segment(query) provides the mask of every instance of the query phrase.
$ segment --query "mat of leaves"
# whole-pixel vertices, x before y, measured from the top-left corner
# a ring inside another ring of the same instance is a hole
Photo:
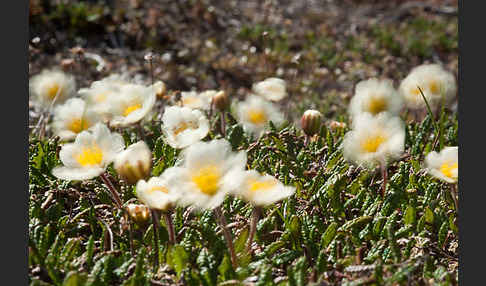
[[[448,186],[425,174],[421,167],[424,156],[431,150],[436,132],[431,118],[427,115],[421,123],[409,122],[406,126],[405,156],[390,166],[386,197],[382,198],[379,191],[382,184],[380,173],[353,167],[344,160],[339,146],[348,127],[333,130],[322,127],[318,139],[305,146],[302,131],[289,124],[278,130],[273,127],[258,140],[250,140],[232,118],[228,119],[227,137],[235,150],[248,150],[248,167],[275,176],[286,184],[297,186],[296,194],[288,199],[266,208],[258,224],[253,253],[245,251],[251,207],[238,198],[227,198],[222,206],[231,229],[239,264],[238,269],[233,269],[224,239],[212,212],[194,212],[187,208],[177,208],[174,213],[174,223],[178,244],[168,248],[165,224],[161,219],[160,249],[153,249],[153,229],[149,220],[145,226],[132,223],[134,250],[130,251],[127,229],[123,227],[123,214],[115,208],[99,179],[80,182],[68,182],[57,179],[50,174],[52,168],[60,163],[58,155],[61,145],[54,139],[40,141],[32,137],[29,143],[29,285],[310,285],[399,285],[408,283],[420,285],[456,285],[458,258],[457,216]],[[163,143],[159,124],[149,123],[145,127],[146,141],[153,151],[154,164],[152,173],[155,177],[176,162],[178,151]],[[438,120],[441,136],[436,149],[457,144],[457,115],[442,110]],[[118,184],[124,202],[135,202],[134,188]],[[136,129],[122,131],[127,145],[138,141]],[[161,267],[155,273],[153,267],[154,250],[159,252]],[[209,138],[220,138],[220,134],[210,133]],[[115,180],[116,174],[110,166],[108,170]],[[218,123],[218,116],[212,118],[214,126]]]

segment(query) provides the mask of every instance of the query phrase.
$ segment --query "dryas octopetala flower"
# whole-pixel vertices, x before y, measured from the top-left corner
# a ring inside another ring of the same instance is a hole
[[[52,174],[58,178],[66,180],[84,180],[93,178],[103,173],[108,165],[113,161],[118,153],[122,151],[125,147],[123,137],[117,133],[111,133],[107,126],[100,123],[98,123],[89,129],[78,134],[74,142],[63,145],[59,154],[60,159],[64,166],[57,167],[52,170]]]
[[[74,77],[58,70],[44,70],[40,73],[30,78],[29,85],[30,93],[34,96],[33,100],[41,109],[45,109],[49,108],[55,99],[54,104],[62,103],[75,94],[76,86]]]
[[[307,136],[312,136],[317,133],[318,133],[320,129],[323,116],[322,115],[319,111],[315,110],[309,110],[305,111],[301,119],[301,125],[303,130]]]
[[[355,117],[361,113],[366,112],[375,115],[379,114],[386,111],[392,115],[398,115],[403,105],[403,100],[400,94],[395,89],[393,86],[393,82],[389,79],[385,79],[381,80],[376,78],[372,78],[367,80],[361,81],[356,85],[355,94],[351,100],[349,107],[349,112],[351,116]]]
[[[123,151],[119,153],[116,157],[114,161],[114,167],[118,174],[129,184],[135,184],[139,180],[147,178],[150,174],[152,163],[152,152],[144,141],[140,141],[129,146]]]
[[[213,92],[214,91],[207,91],[199,93],[195,91],[189,91],[187,92],[181,92],[181,98],[182,106],[187,107],[193,109],[209,110],[210,108]]]
[[[258,136],[262,134],[269,121],[272,121],[275,125],[279,125],[283,122],[284,118],[282,114],[274,104],[258,96],[251,95],[246,98],[246,100],[239,103],[236,107],[237,116],[245,131],[249,132]]]
[[[458,146],[452,147],[446,147],[438,153],[434,151],[429,153],[426,157],[425,160],[427,172],[433,176],[438,178],[449,183],[456,183],[458,179]]]
[[[165,139],[168,144],[174,148],[184,148],[206,137],[209,131],[209,121],[201,111],[185,107],[172,106],[166,108],[162,118],[162,130],[165,135]]]
[[[83,88],[78,91],[78,94],[82,96],[86,101],[92,110],[100,115],[104,121],[108,121],[112,116],[112,107],[113,109],[112,101],[119,97],[120,91],[122,86],[129,83],[122,76],[117,74],[113,74],[98,81],[93,82],[89,88]]]
[[[117,127],[125,127],[136,123],[142,120],[152,109],[156,100],[155,90],[151,87],[147,87],[139,84],[125,84],[120,87],[120,94],[115,98],[111,98],[110,102],[113,106],[112,110],[113,116],[110,121],[110,125]]]
[[[286,82],[279,78],[268,78],[263,81],[254,84],[252,88],[253,91],[256,95],[261,96],[268,100],[275,101],[279,101],[287,96],[286,86]]]
[[[182,166],[169,168],[171,174],[176,174],[175,184],[176,190],[180,195],[180,203],[185,206],[190,205],[200,209],[212,209],[220,205],[228,193],[233,192],[238,188],[238,177],[244,169],[246,164],[246,152],[242,151],[236,153],[232,151],[229,142],[223,139],[206,142],[198,142],[190,146],[182,151]]]
[[[272,176],[267,174],[263,175],[254,170],[249,170],[240,174],[242,182],[240,187],[236,190],[235,194],[242,196],[246,200],[256,206],[262,206],[271,204],[291,196],[295,191],[295,187],[285,186],[279,180]]]
[[[140,201],[147,205],[150,209],[167,210],[174,206],[178,199],[179,195],[174,189],[177,182],[173,181],[176,176],[173,169],[167,169],[161,176],[157,177],[152,177],[147,181],[143,180],[139,180],[136,186],[136,195]]]
[[[422,108],[426,106],[421,94],[417,86],[422,90],[427,101],[431,106],[433,108],[437,107],[442,101],[446,103],[455,97],[457,89],[455,78],[453,74],[447,71],[437,64],[425,64],[413,68],[406,78],[401,83],[399,89],[407,104],[411,108]]]
[[[67,100],[64,104],[55,107],[52,125],[55,135],[59,136],[61,140],[71,140],[75,138],[77,134],[89,128],[101,120],[97,113],[89,109],[86,104],[85,101],[79,98],[72,98]]]
[[[367,112],[357,116],[353,121],[352,130],[345,134],[343,141],[343,154],[347,161],[351,161],[357,164],[361,164],[367,167],[372,167],[378,165],[384,165],[400,157],[404,150],[405,131],[402,120],[398,117],[383,113],[373,116]]]

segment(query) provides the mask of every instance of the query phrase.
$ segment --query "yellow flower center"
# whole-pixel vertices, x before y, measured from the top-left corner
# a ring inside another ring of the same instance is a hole
[[[419,88],[413,88],[411,91],[412,94],[416,96],[419,96],[420,95],[420,91]]]
[[[259,125],[264,123],[267,121],[267,117],[263,110],[250,110],[248,113],[249,121],[253,123]]]
[[[368,111],[374,115],[375,115],[386,110],[387,106],[387,104],[386,100],[382,97],[371,97],[368,104]]]
[[[435,94],[439,93],[440,87],[437,81],[431,81],[429,84],[429,88],[431,92],[431,93]]]
[[[59,92],[60,94],[60,88],[59,84],[55,83],[54,82],[47,90],[47,95],[50,100],[53,100]]]
[[[162,186],[153,186],[147,190],[147,194],[148,192],[149,194],[155,192],[162,192],[168,194],[169,192],[167,188]]]
[[[139,109],[143,106],[139,103],[137,103],[132,105],[131,105],[125,108],[124,112],[123,113],[124,116],[127,116],[134,111]]]
[[[89,128],[89,125],[88,121],[81,118],[76,118],[71,121],[68,126],[68,129],[75,133],[80,133],[80,132]]]
[[[440,170],[443,175],[449,178],[453,179],[457,179],[457,175],[458,163],[445,162],[445,163],[440,166]]]
[[[100,165],[102,161],[103,156],[103,152],[102,151],[98,146],[95,145],[91,147],[83,147],[81,154],[77,155],[76,158],[80,165],[85,166],[87,166]]]
[[[106,93],[100,93],[95,96],[95,101],[99,103],[100,103],[105,101],[107,97]]]
[[[379,147],[382,143],[386,141],[386,139],[383,135],[379,134],[378,135],[367,137],[361,144],[362,150],[366,152],[372,153],[376,152]]]
[[[277,183],[275,180],[268,180],[266,181],[251,181],[249,185],[250,185],[250,191],[254,192],[259,191],[266,191],[274,187]]]
[[[188,129],[188,128],[193,129],[197,129],[198,127],[198,126],[195,122],[191,121],[187,122],[182,122],[177,126],[173,128],[173,132],[176,136],[180,133]]]
[[[197,186],[202,193],[213,196],[219,189],[219,183],[221,176],[219,170],[216,166],[210,165],[199,170],[196,175],[192,176],[192,180]]]

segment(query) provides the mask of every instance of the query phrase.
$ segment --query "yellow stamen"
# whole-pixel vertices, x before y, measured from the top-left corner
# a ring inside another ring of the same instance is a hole
[[[376,152],[379,147],[382,143],[386,141],[386,139],[383,135],[379,134],[377,135],[368,137],[361,143],[361,147],[363,151],[371,153]]]
[[[265,181],[251,181],[250,184],[250,191],[254,192],[259,191],[266,191],[274,187],[277,183],[275,180],[269,180]]]
[[[431,93],[435,94],[439,93],[439,85],[437,81],[431,81],[429,84],[429,88],[431,92]]]
[[[264,123],[267,121],[267,117],[263,110],[250,110],[248,113],[249,121],[255,124],[259,125]]]
[[[168,194],[169,192],[167,188],[162,186],[153,186],[147,190],[147,194],[148,192],[149,194],[153,192],[162,192]]]
[[[198,125],[194,122],[190,121],[188,122],[183,122],[181,123],[177,126],[173,128],[173,132],[176,136],[180,133],[184,131],[189,128],[192,129],[197,129],[198,127]]]
[[[137,103],[138,104],[131,105],[125,108],[124,112],[123,113],[124,116],[127,116],[134,111],[139,109],[143,106],[141,104]]]
[[[219,182],[221,176],[219,170],[216,166],[210,165],[199,170],[196,175],[192,176],[192,180],[197,186],[202,193],[213,196],[219,189]]]
[[[387,108],[387,104],[386,100],[382,97],[371,97],[368,106],[368,111],[374,115],[375,115],[386,110]]]
[[[80,165],[85,166],[90,166],[97,165],[101,164],[103,157],[103,153],[101,149],[97,146],[95,145],[91,147],[83,147],[81,154],[77,155],[76,158]]]
[[[60,88],[59,84],[55,83],[54,82],[47,90],[47,95],[50,100],[53,100],[59,92],[60,94]]]
[[[458,163],[445,162],[445,163],[440,166],[440,170],[443,175],[449,178],[453,179],[457,179],[457,175]]]
[[[80,132],[89,128],[89,124],[88,121],[81,118],[76,118],[71,121],[68,126],[68,129],[74,132],[75,133],[80,133]]]

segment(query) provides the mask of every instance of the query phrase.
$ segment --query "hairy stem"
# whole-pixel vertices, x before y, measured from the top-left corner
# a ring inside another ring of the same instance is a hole
[[[247,251],[251,251],[251,247],[256,230],[257,224],[259,220],[259,218],[262,212],[262,208],[259,206],[254,206],[251,217],[250,228],[249,239],[248,237]]]
[[[235,270],[238,267],[236,255],[233,246],[231,234],[227,228],[227,223],[220,206],[219,206],[214,209],[214,212],[217,218],[224,235],[225,238],[230,252],[232,265]]]
[[[159,220],[158,211],[153,209],[151,209],[152,220],[153,226],[153,231],[154,251],[154,272],[158,269],[159,263],[159,239],[158,234],[159,234],[158,230],[159,226]]]
[[[169,236],[169,244],[173,245],[174,244],[176,243],[174,227],[171,216],[171,211],[170,209],[168,210],[163,212],[163,215],[166,223]]]
[[[101,178],[110,191],[112,198],[115,202],[118,208],[121,209],[123,204],[121,199],[120,198],[118,193],[114,186],[107,176],[106,172],[100,175]]]

